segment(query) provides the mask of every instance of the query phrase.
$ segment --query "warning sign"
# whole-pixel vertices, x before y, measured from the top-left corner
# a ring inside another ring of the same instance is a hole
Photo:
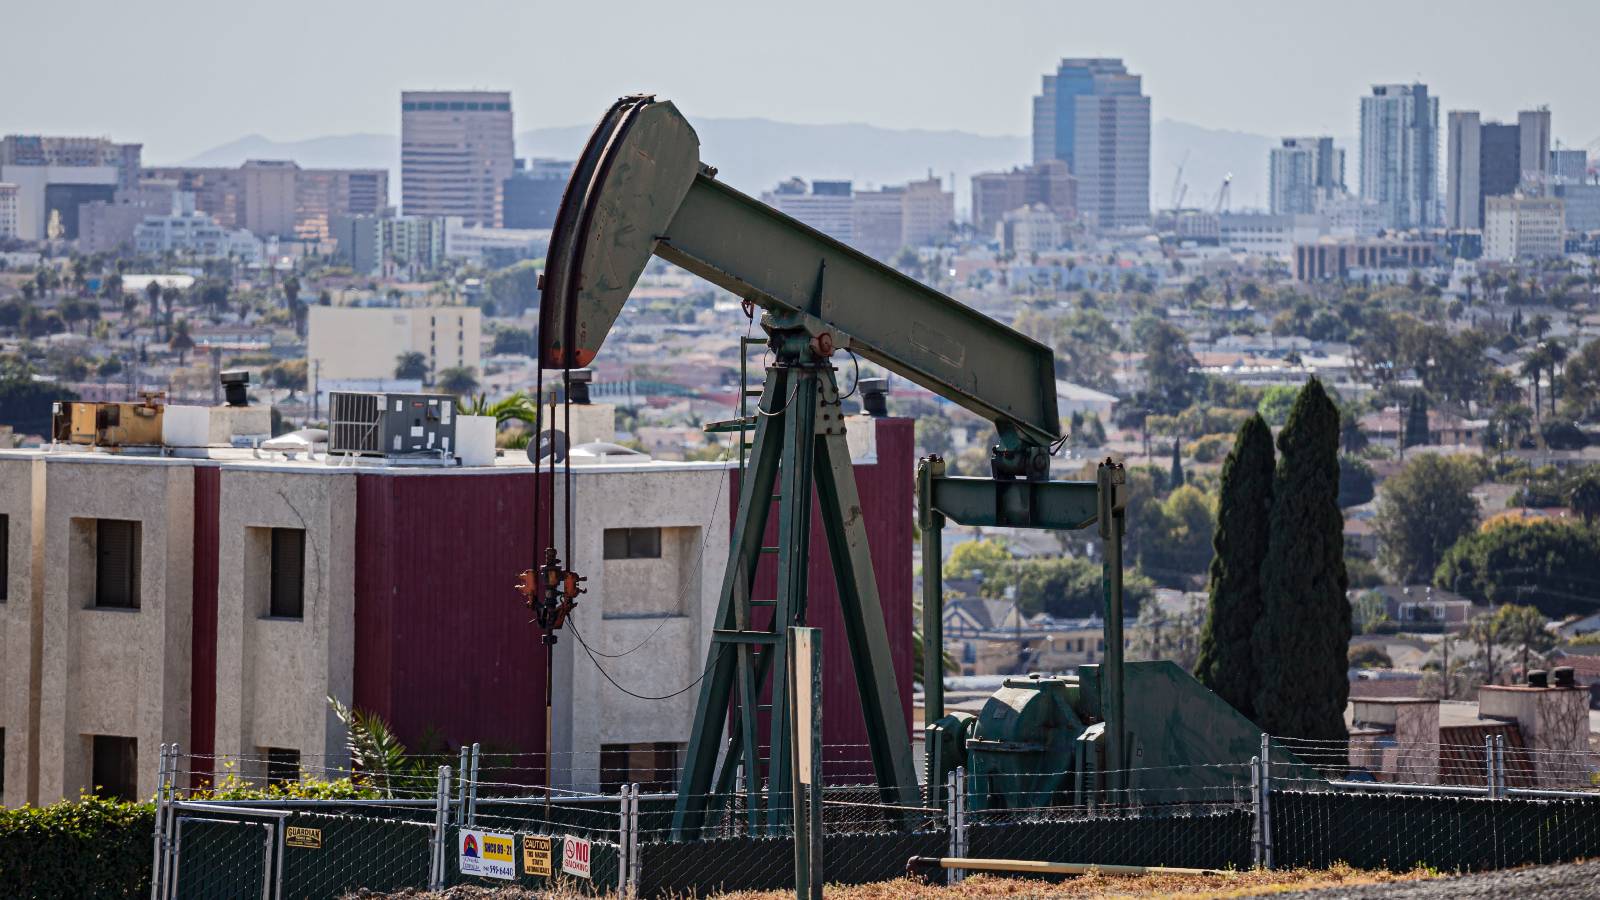
[[[509,835],[463,829],[459,834],[459,867],[461,874],[511,880],[515,879],[514,838]]]
[[[290,826],[286,828],[285,842],[288,847],[306,849],[321,849],[322,843],[321,829],[315,828]]]
[[[563,863],[562,868],[565,873],[588,879],[591,878],[591,846],[589,840],[567,836],[564,841]]]
[[[523,874],[549,877],[552,873],[552,839],[547,836],[524,835],[522,839],[523,853]]]

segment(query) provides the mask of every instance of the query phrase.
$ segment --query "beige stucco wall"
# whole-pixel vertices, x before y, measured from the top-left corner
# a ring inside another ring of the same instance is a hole
[[[8,531],[5,546],[8,572],[5,601],[0,607],[0,728],[4,728],[5,756],[3,805],[10,807],[38,801],[37,734],[39,659],[37,651],[42,623],[39,610],[43,592],[35,590],[34,574],[40,561],[43,505],[44,467],[40,454],[6,454],[0,461],[0,514],[8,518]]]
[[[43,583],[38,746],[39,801],[46,803],[91,788],[90,736],[115,735],[137,739],[138,793],[153,794],[160,743],[174,741],[187,744],[190,719],[190,681],[193,543],[193,472],[191,463],[173,460],[110,458],[87,454],[49,456],[44,463]],[[93,609],[93,548],[84,546],[89,519],[132,519],[141,522],[140,610]]]
[[[267,746],[298,749],[309,774],[318,774],[314,766],[342,765],[344,735],[325,698],[332,696],[349,705],[353,692],[356,475],[330,470],[224,466],[220,481],[216,753],[254,758]],[[269,528],[303,528],[306,534],[303,620],[268,617]],[[262,775],[262,767],[246,761],[240,774],[247,777]]]
[[[596,653],[627,655],[599,660],[615,681],[638,694],[660,696],[694,682],[704,668],[710,629],[728,553],[728,473],[720,464],[681,465],[601,466],[574,468],[575,506],[583,518],[575,523],[573,567],[590,578],[575,618],[579,630]],[[665,701],[640,700],[612,686],[580,647],[569,628],[557,644],[555,695],[572,699],[557,705],[553,731],[557,781],[583,790],[598,787],[599,746],[610,743],[687,742],[698,695],[693,689]],[[605,528],[662,527],[662,558],[654,560],[602,560]]]
[[[419,352],[427,357],[431,372],[458,366],[481,368],[481,312],[477,307],[455,306],[423,307],[343,307],[314,305],[309,308],[307,357],[322,380],[395,378],[396,357],[405,352]]]

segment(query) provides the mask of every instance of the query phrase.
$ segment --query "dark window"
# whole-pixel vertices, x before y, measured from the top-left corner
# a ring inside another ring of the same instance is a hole
[[[661,528],[624,528],[622,529],[605,529],[603,559],[628,559],[661,558]]]
[[[614,793],[624,784],[638,783],[643,792],[663,792],[673,790],[677,783],[680,745],[672,742],[605,744],[601,746],[601,793]]]
[[[0,603],[8,600],[9,564],[9,515],[0,515]]]
[[[265,752],[268,784],[273,785],[282,785],[297,782],[300,777],[300,767],[301,753],[296,749],[268,747]]]
[[[140,523],[134,521],[101,519],[96,521],[96,552],[95,606],[105,608],[139,609],[140,605],[140,555],[141,533]]]
[[[300,529],[273,528],[271,532],[270,617],[302,618],[304,613],[304,556],[305,532]]]
[[[137,746],[135,738],[100,735],[94,735],[92,741],[92,781],[94,794],[103,798],[134,801],[137,793]]]

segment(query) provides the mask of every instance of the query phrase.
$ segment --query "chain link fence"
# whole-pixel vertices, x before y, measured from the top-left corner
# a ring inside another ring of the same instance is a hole
[[[1600,856],[1600,800],[1594,755],[1514,748],[1490,733],[1482,744],[1420,744],[1355,738],[1345,743],[1269,739],[1250,764],[1104,770],[1085,783],[1079,770],[1005,775],[953,772],[932,806],[892,802],[848,759],[823,771],[820,846],[827,883],[865,883],[903,876],[912,858],[1006,859],[1075,864],[1230,869],[1348,864],[1361,868],[1473,870]],[[544,768],[470,750],[423,775],[418,764],[382,775],[303,761],[292,775],[271,769],[270,758],[195,758],[168,747],[162,755],[153,857],[153,900],[197,897],[338,898],[360,890],[378,892],[472,884],[663,896],[791,887],[795,878],[794,812],[789,794],[736,780],[733,792],[700,798],[705,812],[698,830],[675,829],[676,794],[661,789],[676,773],[600,791],[566,791],[529,785]],[[952,883],[965,875],[951,867],[941,876]]]

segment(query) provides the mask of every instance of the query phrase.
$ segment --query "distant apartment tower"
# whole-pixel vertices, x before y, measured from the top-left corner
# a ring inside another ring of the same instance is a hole
[[[111,166],[117,170],[117,187],[127,189],[137,185],[141,168],[142,144],[117,144],[105,138],[57,137],[30,135],[9,135],[0,140],[0,165],[79,167]]]
[[[764,193],[761,198],[764,203],[837,240],[847,243],[852,242],[854,235],[854,196],[851,182],[846,180],[813,180],[808,187],[802,178],[789,178],[777,186],[773,191]]]
[[[504,182],[514,173],[514,144],[512,111],[509,92],[455,92],[409,91],[402,94],[401,190],[403,212],[408,215],[461,217],[466,224],[503,227]]]
[[[971,178],[973,224],[976,232],[986,237],[995,233],[995,229],[1007,213],[1026,207],[1043,206],[1064,222],[1075,218],[1077,199],[1077,181],[1063,160],[1048,159],[1025,168],[1016,168],[1008,172],[978,173]]]
[[[1483,242],[1483,254],[1486,259],[1504,262],[1525,262],[1563,256],[1566,225],[1563,199],[1551,197],[1531,197],[1513,195],[1492,197],[1486,200]]]
[[[1588,160],[1587,151],[1580,149],[1553,149],[1550,154],[1550,173],[1553,184],[1581,184],[1587,180]]]
[[[335,259],[362,276],[404,277],[414,281],[437,269],[444,259],[446,221],[437,217],[410,217],[387,215],[334,216],[330,224],[330,235],[337,245]]]
[[[1275,215],[1315,213],[1326,201],[1342,194],[1345,190],[1343,150],[1335,148],[1331,137],[1287,137],[1282,139],[1281,146],[1271,149],[1269,176],[1270,212]]]
[[[575,163],[571,161],[535,158],[526,161],[516,160],[513,175],[504,183],[503,224],[505,228],[522,229],[552,229],[557,211]]]
[[[1033,157],[1035,164],[1054,159],[1064,161],[1077,179],[1077,210],[1104,228],[1146,225],[1150,219],[1150,98],[1142,93],[1142,77],[1129,73],[1121,59],[1093,59],[1063,59],[1055,73],[1043,76],[1042,91],[1033,100]]]
[[[213,217],[221,226],[243,228],[261,237],[272,236],[322,241],[331,237],[331,222],[335,217],[376,214],[388,206],[388,171],[383,169],[306,169],[289,160],[250,160],[238,167],[154,167],[143,170],[144,179],[169,182],[178,190],[195,194],[195,208]]]
[[[18,201],[19,189],[17,185],[9,183],[0,183],[0,239],[11,239],[17,236],[19,223],[18,208]]]
[[[851,246],[880,259],[888,260],[904,248],[936,244],[948,237],[954,217],[954,194],[944,189],[941,180],[930,175],[927,179],[910,182],[902,186],[888,186],[876,191],[854,192],[852,207]]]
[[[1446,160],[1446,228],[1475,230],[1485,228],[1485,206],[1488,198],[1511,195],[1520,189],[1531,195],[1543,194],[1551,180],[1550,117],[1548,110],[1519,112],[1517,124],[1482,121],[1479,111],[1462,110],[1449,112]]]
[[[1361,197],[1378,203],[1389,225],[1396,228],[1430,227],[1440,224],[1438,189],[1438,97],[1431,96],[1425,84],[1373,85],[1371,94],[1361,99]]]

